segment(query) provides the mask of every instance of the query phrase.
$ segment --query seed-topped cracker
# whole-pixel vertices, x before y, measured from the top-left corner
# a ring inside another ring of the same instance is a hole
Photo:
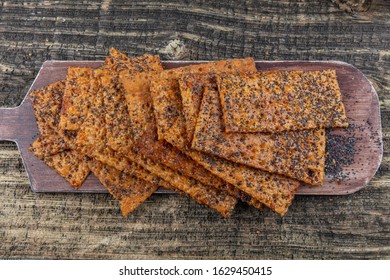
[[[88,160],[85,156],[81,155],[75,150],[69,150],[57,154],[52,156],[44,157],[43,160],[46,164],[55,170],[71,184],[75,189],[79,188],[88,176],[90,172],[88,165]]]
[[[124,154],[130,150],[133,144],[131,142],[133,135],[131,135],[132,130],[129,128],[133,126],[127,110],[127,106],[125,96],[121,85],[118,80],[118,77],[125,77],[131,79],[133,75],[140,73],[156,74],[163,70],[159,57],[146,54],[140,57],[132,58],[127,57],[126,55],[114,49],[110,49],[110,54],[107,58],[103,67],[105,69],[109,69],[112,77],[106,76],[103,77],[107,90],[103,91],[104,103],[106,114],[105,118],[106,122],[108,146],[117,151]]]
[[[78,130],[84,121],[89,110],[94,101],[97,84],[96,86],[96,79],[93,78],[94,70],[90,68],[69,67],[66,80],[66,85],[63,97],[59,127],[64,130]]]
[[[219,157],[196,151],[188,150],[186,154],[213,173],[249,195],[252,199],[247,200],[248,204],[252,205],[256,200],[282,216],[287,212],[288,208],[292,202],[300,184],[297,180],[290,179],[284,176],[274,174],[227,160]]]
[[[122,155],[118,152],[110,148],[107,143],[108,142],[106,133],[107,131],[106,118],[105,120],[106,114],[103,95],[109,100],[108,96],[116,90],[114,83],[114,79],[111,75],[111,71],[100,69],[96,69],[94,72],[93,79],[96,79],[97,86],[94,101],[82,125],[80,126],[75,143],[77,150],[84,154],[120,171],[124,172],[151,183],[166,187],[172,187],[164,181]]]
[[[120,208],[123,216],[126,217],[148,198],[158,189],[158,185],[150,183],[127,174],[107,165],[95,160],[90,160],[89,165],[91,170],[99,180],[120,204]]]
[[[262,72],[251,74],[218,75],[218,85],[223,115],[223,119],[226,132],[268,132],[273,133],[285,131],[348,126],[346,114],[338,84],[335,70],[327,70],[323,71],[282,71]]]
[[[222,121],[222,110],[218,96],[218,92],[214,84],[210,83],[210,85],[206,87],[192,143],[192,148],[196,150],[218,156],[232,161],[250,166],[274,173],[281,174],[314,185],[321,185],[324,178],[325,146],[325,131],[322,129],[288,132],[277,134],[265,134],[259,133],[255,134],[225,133]]]
[[[163,71],[160,75],[153,78],[150,90],[153,102],[154,114],[155,114],[158,131],[158,136],[159,140],[165,140],[177,147],[183,148],[185,144],[182,140],[187,137],[185,133],[185,126],[184,128],[185,119],[183,114],[182,103],[180,93],[178,78],[191,74],[207,74],[223,72],[223,71],[230,72],[234,71],[251,72],[256,71],[255,62],[250,58],[238,59],[212,62],[208,63],[192,65]],[[184,135],[184,137],[178,137],[178,135]]]
[[[144,156],[149,158],[156,162],[163,164],[183,175],[191,177],[207,185],[217,188],[222,188],[226,183],[218,177],[217,177],[167,142],[158,140],[157,137],[157,130],[153,116],[148,80],[145,74],[137,74],[132,79],[124,78],[120,78],[122,84],[125,90],[129,115],[134,123],[136,139],[136,151]]]
[[[181,150],[187,155],[214,174],[233,185],[236,189],[246,194],[246,201],[250,204],[255,204],[255,201],[261,202],[279,214],[284,215],[290,205],[299,185],[298,181],[281,176],[276,176],[264,171],[231,162],[227,160],[192,150],[188,148],[190,143],[188,139],[179,139],[187,146]],[[212,75],[190,74],[180,79],[180,93],[186,95],[183,99],[183,110],[187,110],[191,112],[191,116],[197,117],[200,109],[199,99],[202,100],[204,87],[214,80]],[[193,135],[195,128],[191,121],[185,128],[187,135]],[[170,106],[175,107],[174,101],[171,101]],[[182,133],[176,137],[185,137]],[[185,98],[188,102],[184,102]]]
[[[218,190],[209,184],[214,181],[219,184],[221,180],[210,173],[195,162],[171,147],[157,140],[156,133],[151,105],[151,101],[148,90],[149,86],[144,74],[140,73],[138,76],[144,77],[136,80],[135,76],[131,79],[120,77],[121,82],[125,90],[129,115],[131,118],[131,122],[135,124],[133,133],[135,142],[137,143],[134,149],[125,155],[146,169],[162,178],[180,191],[188,195],[194,199],[215,209],[225,216],[228,216],[236,203],[236,199],[228,194],[226,190]],[[224,200],[228,203],[222,206]],[[198,181],[189,177],[195,177]],[[201,182],[206,180],[207,184]],[[148,141],[147,145],[142,145]],[[150,154],[150,150],[155,151]],[[146,153],[141,155],[141,151]],[[204,180],[209,177],[210,179]]]
[[[74,136],[73,132],[61,130],[59,127],[61,106],[62,106],[62,99],[65,86],[65,82],[61,81],[49,85],[41,89],[33,91],[30,96],[37,121],[38,128],[41,134],[29,149],[35,155],[42,160],[49,166],[54,169],[74,187],[79,188],[88,175],[89,171],[86,158],[70,149],[70,143],[73,142]]]
[[[65,81],[60,81],[49,85],[43,88],[35,90],[30,93],[30,98],[32,102],[35,118],[36,116],[37,124],[38,128],[41,135],[53,135],[58,133],[59,116],[58,116],[61,110],[63,96],[65,88]]]

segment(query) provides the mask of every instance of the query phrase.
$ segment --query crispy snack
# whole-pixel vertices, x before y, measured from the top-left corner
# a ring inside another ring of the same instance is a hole
[[[114,197],[114,198],[118,200],[120,204],[120,208],[123,216],[126,217],[132,212],[149,197],[158,189],[158,185],[150,183],[127,174],[107,165],[95,160],[91,160],[89,163],[89,167],[91,170],[99,180]]]
[[[298,181],[279,175],[274,174],[244,165],[235,163],[221,158],[196,151],[189,150],[185,153],[216,175],[228,182],[249,195],[254,199],[247,201],[251,205],[256,201],[260,202],[282,216],[284,216],[293,200],[300,184]]]
[[[218,76],[218,85],[223,115],[223,119],[226,132],[275,132],[335,127],[347,127],[348,125],[335,70],[327,70],[325,71],[277,71],[257,73],[247,75],[239,74]]]
[[[57,154],[52,156],[44,157],[43,160],[46,164],[55,170],[71,184],[75,189],[79,188],[88,176],[90,172],[88,165],[88,161],[86,157],[73,150],[69,150]]]
[[[164,165],[182,174],[193,178],[209,186],[221,189],[227,184],[218,177],[214,175],[180,151],[164,141],[159,141],[157,138],[156,128],[152,111],[148,80],[145,74],[137,74],[132,79],[124,78],[119,78],[125,90],[128,107],[128,111],[132,121],[135,133],[136,145],[136,151],[146,157]]]
[[[141,73],[138,80],[135,76],[131,79],[120,77],[121,82],[125,90],[128,103],[128,110],[132,123],[134,139],[137,144],[135,149],[129,151],[124,155],[131,160],[136,162],[146,169],[162,178],[169,183],[176,189],[188,195],[199,202],[207,205],[219,211],[224,216],[228,216],[236,203],[236,199],[228,194],[225,190],[218,190],[212,187],[203,184],[200,180],[205,181],[209,184],[213,182],[219,185],[221,181],[220,180],[172,147],[161,142],[156,139],[154,123],[150,97],[148,91],[149,88],[147,75]],[[206,176],[210,176],[210,180],[205,180]],[[190,177],[195,177],[200,181],[189,178]],[[224,200],[228,203],[222,206]],[[141,156],[141,152],[146,153]]]
[[[298,181],[282,176],[275,175],[244,165],[235,163],[222,158],[185,148],[184,152],[189,156],[211,172],[228,182],[254,199],[260,202],[281,215],[285,214],[294,197],[299,185]],[[199,99],[202,99],[205,86],[213,80],[213,77],[201,75],[189,75],[179,80],[182,98],[187,110],[197,117],[200,110]],[[195,128],[192,120],[186,123],[186,129],[187,135],[193,135]],[[189,146],[190,142],[186,141]]]
[[[151,159],[146,158],[139,154],[135,153],[130,153],[126,156],[132,161],[136,162],[150,172],[162,178],[172,186],[173,186],[173,190],[177,191],[188,196],[202,204],[204,204],[218,211],[222,216],[226,217],[230,216],[237,202],[237,199],[230,195],[225,191],[207,186],[196,180],[182,175],[175,171],[161,164],[153,162]]]
[[[135,73],[146,72],[154,72],[156,73],[162,71],[163,69],[158,55],[153,56],[149,54],[145,54],[139,57],[134,58],[130,58],[116,49],[110,48],[109,56],[105,59],[105,63],[101,68],[113,71],[114,74],[118,74],[121,76],[125,76],[129,78]]]
[[[33,143],[29,150],[42,160],[49,166],[54,169],[74,187],[78,189],[86,178],[90,172],[87,163],[87,159],[75,152],[70,150],[70,144],[74,138],[74,134],[71,132],[59,130],[59,114],[61,110],[64,87],[64,82],[60,81],[52,84],[46,87],[34,91],[30,94],[39,130],[41,134],[37,140]]]
[[[124,54],[114,49],[110,49],[110,54],[107,58],[103,67],[105,69],[109,69],[111,73],[111,77],[107,75],[103,76],[103,83],[106,89],[103,93],[104,100],[104,104],[106,112],[107,132],[108,146],[124,155],[130,150],[133,145],[131,141],[134,137],[130,128],[133,126],[127,110],[127,106],[125,97],[122,86],[118,81],[118,77],[124,77],[131,79],[135,74],[142,73],[155,74],[161,72],[163,69],[159,57],[146,54],[140,57],[130,59]]]
[[[224,133],[222,122],[222,114],[217,89],[211,83],[206,88],[204,94],[192,145],[193,149],[211,154],[239,163],[247,165],[267,171],[288,176],[316,186],[322,184],[324,177],[325,145],[325,132],[323,129],[287,132],[278,134],[250,134]]]
[[[114,81],[109,70],[95,69],[93,78],[98,86],[96,90],[93,106],[90,108],[86,118],[82,125],[80,126],[75,143],[76,149],[82,153],[120,171],[122,171],[128,174],[151,183],[170,188],[169,184],[153,174],[144,169],[136,163],[130,161],[125,157],[109,147],[107,144],[107,127],[105,119],[106,113],[103,100],[103,96],[105,93],[108,101],[109,94],[115,91]]]
[[[38,139],[34,141],[29,150],[35,154],[38,158],[42,159],[45,157],[54,155],[60,153],[69,149],[68,145],[67,145],[62,136],[56,135],[46,135],[44,136],[40,135]]]
[[[188,146],[192,141],[198,116],[205,86],[207,82],[211,77],[211,75],[205,74],[191,74],[178,78],[182,106],[182,113],[184,117],[185,123],[185,133],[186,137],[185,142],[185,146]],[[184,125],[179,123],[182,127]]]
[[[65,91],[63,97],[59,127],[64,130],[78,130],[84,121],[91,106],[94,102],[95,94],[97,85],[95,84],[96,80],[93,77],[94,70],[90,68],[69,67],[66,82]]]
[[[34,90],[30,95],[36,119],[38,128],[41,135],[53,135],[58,133],[58,126],[59,120],[58,116],[61,110],[63,96],[65,88],[65,81],[59,81],[40,89]]]
[[[250,58],[238,59],[212,62],[203,64],[198,64],[162,71],[159,76],[154,78],[151,83],[150,90],[153,102],[154,114],[155,114],[158,131],[158,139],[163,140],[164,139],[175,146],[181,148],[185,146],[183,139],[187,138],[184,125],[185,122],[180,94],[179,83],[177,79],[185,75],[194,74],[204,74],[217,73],[222,71],[226,71],[230,72],[234,71],[251,72],[256,71],[255,62]]]

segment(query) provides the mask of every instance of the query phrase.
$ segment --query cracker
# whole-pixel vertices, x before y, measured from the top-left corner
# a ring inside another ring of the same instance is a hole
[[[69,150],[74,137],[73,132],[59,130],[60,113],[62,104],[63,91],[65,86],[63,81],[52,84],[41,89],[35,90],[30,94],[39,130],[42,133],[29,149],[35,155],[42,160],[49,166],[55,170],[63,177],[74,187],[78,189],[84,181],[90,172],[87,163],[87,159],[76,152]]]
[[[130,128],[133,126],[127,110],[126,100],[121,86],[118,82],[118,76],[131,79],[133,75],[140,73],[157,73],[163,70],[159,57],[146,54],[140,57],[133,58],[129,58],[125,55],[114,49],[110,49],[110,56],[106,59],[104,67],[106,69],[110,69],[112,77],[104,75],[102,82],[106,89],[103,93],[105,110],[106,110],[107,136],[108,146],[117,151],[124,154],[130,150],[133,144],[130,142],[134,137]]]
[[[42,159],[45,157],[54,155],[60,153],[69,149],[68,145],[67,144],[64,140],[62,136],[56,135],[46,135],[44,136],[40,135],[38,139],[34,141],[29,150],[35,154],[38,158]]]
[[[90,172],[88,165],[88,161],[86,157],[73,150],[68,150],[70,151],[65,151],[52,156],[44,157],[43,160],[46,164],[55,170],[59,174],[67,180],[75,189],[79,188],[88,176]]]
[[[323,71],[277,71],[257,73],[247,75],[243,74],[223,75],[218,76],[218,85],[223,115],[223,120],[226,132],[269,132],[274,133],[284,131],[337,127],[347,127],[348,125],[335,70],[327,70]]]
[[[299,185],[298,181],[282,176],[278,176],[247,166],[229,161],[225,159],[203,153],[185,148],[184,152],[189,156],[211,172],[233,185],[238,189],[246,193],[255,200],[263,203],[268,207],[281,215],[285,214],[294,197]],[[189,75],[179,79],[180,87],[183,103],[192,114],[197,117],[200,109],[199,101],[203,96],[203,91],[206,85],[211,82],[212,77],[207,77],[200,75]],[[186,127],[187,135],[193,135],[196,126],[187,122]],[[250,201],[247,203],[251,204],[254,203]],[[188,102],[184,102],[185,98]]]
[[[78,130],[84,121],[91,106],[94,102],[95,94],[97,85],[95,84],[96,80],[93,77],[94,70],[90,68],[69,67],[68,70],[65,89],[63,97],[59,127],[64,130]]]
[[[260,202],[282,216],[284,216],[292,202],[300,184],[298,181],[279,175],[274,174],[240,164],[235,163],[221,158],[196,151],[189,150],[185,153],[188,155],[213,173],[236,187],[246,193],[255,200],[248,201],[249,205],[256,201]]]
[[[77,149],[80,153],[85,154],[92,158],[96,159],[104,164],[146,181],[166,187],[171,188],[168,183],[144,169],[136,163],[130,161],[118,152],[110,148],[107,144],[107,129],[103,93],[107,94],[106,96],[108,99],[108,94],[115,90],[113,84],[114,82],[111,76],[111,71],[98,69],[94,71],[93,79],[96,79],[96,84],[100,86],[96,90],[94,101],[85,120],[79,129],[75,143]]]
[[[149,158],[156,162],[163,164],[183,175],[191,177],[207,185],[218,188],[222,188],[226,183],[177,149],[171,145],[163,141],[158,141],[156,133],[156,128],[152,112],[148,81],[145,74],[137,74],[132,79],[124,78],[119,78],[125,90],[128,107],[128,111],[134,125],[136,143],[136,151],[144,156]]]
[[[59,116],[61,109],[62,104],[62,100],[65,88],[65,81],[60,81],[49,85],[43,88],[35,90],[31,92],[30,97],[33,107],[35,117],[36,117],[38,129],[41,135],[50,135],[57,134],[58,130]]]
[[[150,104],[150,98],[148,91],[148,86],[147,79],[143,73],[138,75],[145,77],[141,79],[136,79],[120,78],[126,92],[126,98],[128,102],[128,111],[135,129],[134,138],[139,144],[147,140],[149,145],[135,147],[135,152],[132,150],[125,154],[129,159],[139,164],[146,169],[162,178],[176,189],[188,195],[192,198],[217,210],[224,216],[228,216],[233,209],[237,201],[224,190],[218,190],[190,177],[193,176],[202,181],[205,173],[218,183],[220,180],[204,169],[198,172],[193,173],[194,170],[201,170],[199,166],[194,161],[190,160],[172,147],[168,146],[156,140],[155,129],[153,122],[153,115]],[[157,153],[145,153],[149,149],[153,149]],[[142,150],[148,157],[141,155]],[[206,182],[210,185],[210,180]],[[179,169],[183,174],[178,172]],[[197,174],[201,172],[201,175]]]
[[[211,83],[205,90],[192,144],[192,148],[196,150],[218,156],[232,161],[250,166],[274,173],[281,174],[314,185],[321,185],[323,181],[324,177],[325,145],[325,132],[323,129],[287,132],[278,134],[251,134],[225,133],[223,128],[221,107],[216,88]]]
[[[222,71],[226,71],[230,72],[234,71],[251,72],[256,71],[256,67],[254,61],[250,57],[245,59],[238,59],[212,62],[203,64],[197,64],[163,71],[160,75],[152,80],[150,90],[153,102],[154,114],[155,114],[158,131],[158,136],[159,140],[164,139],[175,146],[181,148],[185,146],[183,139],[187,138],[184,125],[185,121],[183,114],[181,98],[180,96],[179,83],[177,79],[185,75],[194,74],[204,74],[217,73]]]
[[[89,167],[91,170],[99,180],[120,204],[120,208],[123,216],[126,217],[148,198],[158,189],[158,185],[150,183],[127,174],[107,165],[95,160],[91,160],[89,163]]]
[[[186,195],[200,203],[204,204],[217,211],[224,217],[229,217],[231,214],[237,202],[237,199],[230,195],[225,191],[207,186],[196,180],[182,175],[175,171],[161,164],[153,162],[152,160],[144,157],[136,153],[129,153],[127,156],[131,161],[136,162],[150,172],[162,178],[172,186],[173,186],[174,190]]]
[[[163,68],[158,55],[153,56],[149,54],[145,54],[139,57],[130,58],[123,53],[113,48],[111,48],[109,52],[109,56],[105,60],[104,64],[101,68],[110,70],[122,76],[131,77],[133,73],[148,72],[159,72],[163,70]]]

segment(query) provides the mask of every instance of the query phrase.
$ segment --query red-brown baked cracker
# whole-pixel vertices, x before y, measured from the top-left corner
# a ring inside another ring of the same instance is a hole
[[[92,160],[88,162],[91,170],[99,180],[120,204],[120,208],[123,216],[126,217],[132,212],[149,197],[158,189],[158,185],[150,183],[127,174],[104,164],[96,160]]]
[[[152,79],[150,89],[153,102],[154,113],[158,130],[158,136],[159,140],[165,140],[177,147],[182,148],[185,146],[182,139],[187,138],[184,125],[185,121],[183,113],[178,78],[191,74],[205,74],[218,73],[222,71],[226,71],[230,72],[234,71],[251,72],[256,71],[255,62],[250,58],[238,59],[221,61],[209,62],[211,63],[197,64],[163,71],[157,76]],[[178,135],[185,135],[183,136],[178,137]]]
[[[327,70],[323,71],[278,71],[244,74],[218,75],[219,96],[221,101],[224,123],[226,132],[275,132],[335,127],[347,127],[348,125],[335,70]]]
[[[94,102],[95,94],[97,85],[95,84],[96,80],[93,77],[94,70],[90,68],[69,67],[66,80],[66,85],[63,97],[59,127],[64,130],[78,130],[84,121],[89,110]]]
[[[88,165],[88,161],[86,157],[73,150],[69,150],[56,154],[52,156],[44,157],[43,160],[46,164],[55,170],[71,184],[75,189],[79,188],[88,176],[90,172]]]
[[[225,159],[186,148],[184,152],[189,156],[211,172],[216,175],[235,186],[237,189],[241,190],[264,204],[281,215],[285,214],[294,197],[299,185],[298,181],[283,176],[279,176],[244,165],[232,162]],[[180,88],[183,101],[187,99],[186,106],[193,116],[198,116],[200,106],[198,102],[203,96],[203,90],[208,84],[213,82],[213,77],[202,75],[189,75],[180,79]],[[187,135],[193,135],[196,126],[190,123],[186,128]]]
[[[29,96],[31,100],[33,106],[34,114],[36,118],[39,132],[43,135],[52,135],[58,133],[59,115],[61,108],[62,104],[62,100],[65,88],[65,81],[60,81],[49,85],[43,88],[32,91]]]
[[[218,92],[214,85],[210,84],[205,90],[192,144],[193,149],[211,154],[239,163],[244,164],[270,172],[284,175],[314,185],[321,185],[324,178],[325,146],[325,132],[323,129],[287,132],[278,134],[253,134],[225,133],[222,124],[222,115],[220,102],[218,96]]]
[[[103,92],[104,104],[106,112],[107,132],[108,146],[117,151],[124,154],[130,150],[132,145],[131,140],[133,136],[129,127],[133,126],[127,112],[127,108],[126,101],[121,84],[118,81],[118,77],[126,77],[132,80],[132,76],[141,73],[160,73],[163,69],[159,57],[146,54],[140,57],[133,58],[129,58],[124,54],[114,49],[110,49],[110,54],[107,58],[103,67],[105,69],[109,69],[112,77],[106,76],[103,77],[106,87],[106,91]]]
[[[107,138],[106,113],[103,100],[104,93],[109,101],[109,94],[115,91],[114,79],[109,70],[96,69],[93,76],[98,86],[95,95],[94,102],[78,132],[77,137],[75,142],[77,150],[84,154],[101,162],[106,165],[113,167],[128,174],[151,183],[171,188],[171,186],[157,176],[154,175],[137,164],[131,161],[111,148],[107,144]]]
[[[59,123],[63,92],[64,88],[64,82],[57,82],[40,89],[33,91],[30,95],[39,130],[41,134],[37,140],[36,140],[29,149],[35,155],[56,171],[70,183],[75,189],[79,188],[88,175],[89,171],[86,158],[70,150],[70,144],[73,140],[74,136],[73,132],[65,131],[59,129]]]
[[[201,180],[206,176],[213,176],[207,170],[203,170],[196,163],[172,148],[156,140],[155,129],[153,122],[153,115],[150,104],[150,97],[148,92],[149,86],[145,77],[146,74],[139,74],[140,79],[130,79],[122,77],[120,78],[125,90],[128,103],[128,112],[134,127],[133,133],[135,142],[141,145],[124,155],[136,162],[146,169],[162,178],[180,191],[188,195],[194,199],[215,209],[225,216],[229,216],[237,200],[228,194],[225,190],[219,191],[212,186],[208,186],[189,177],[195,177]],[[141,143],[145,143],[146,138],[149,141],[146,150],[153,149],[155,153],[140,154],[141,151],[145,151]],[[214,178],[215,182],[219,182],[219,178]],[[223,205],[224,201],[228,204]],[[142,137],[148,137],[143,139],[141,140]]]
[[[149,81],[146,74],[137,74],[132,79],[124,78],[120,78],[122,84],[125,90],[128,107],[129,116],[134,124],[133,128],[135,132],[136,151],[144,156],[149,158],[156,162],[160,163],[186,176],[191,177],[201,182],[206,185],[220,189],[225,187],[226,183],[218,177],[214,175],[170,144],[157,139],[157,130],[154,121],[149,90]]]

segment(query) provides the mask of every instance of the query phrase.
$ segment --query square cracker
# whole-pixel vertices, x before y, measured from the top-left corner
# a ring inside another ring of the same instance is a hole
[[[265,134],[259,133],[253,134],[225,133],[223,128],[222,119],[222,112],[217,90],[214,84],[210,83],[205,90],[192,144],[192,148],[196,150],[218,156],[232,161],[250,166],[274,173],[281,174],[314,185],[321,185],[324,178],[325,148],[325,132],[323,129],[287,132],[278,134]]]
[[[91,106],[94,102],[95,94],[97,85],[96,84],[96,79],[93,78],[94,70],[90,68],[69,67],[68,70],[65,89],[63,97],[59,126],[62,130],[78,130],[84,121]]]
[[[226,132],[239,132],[243,133],[266,132],[275,133],[283,131],[336,127],[347,127],[348,125],[335,70],[325,70],[323,71],[282,71],[262,72],[250,74],[235,74],[218,76],[218,85],[223,115],[223,120]]]
[[[252,198],[247,202],[254,205],[255,201],[263,203],[270,208],[281,215],[285,214],[294,197],[299,185],[298,181],[283,176],[279,176],[247,166],[238,164],[210,155],[189,149],[190,143],[188,140],[193,137],[185,138],[185,134],[177,134],[173,139],[181,138],[179,142],[174,141],[173,144],[184,143],[185,147],[181,150],[187,155],[214,174],[233,185],[235,189],[247,194]],[[180,87],[180,92],[182,96],[183,106],[183,110],[189,110],[183,114],[190,112],[185,124],[179,121],[176,122],[176,125],[184,126],[187,136],[193,134],[195,129],[195,124],[194,119],[198,116],[200,104],[205,86],[209,83],[209,80],[213,78],[212,75],[196,74],[190,74],[179,79]],[[180,107],[176,104],[174,99],[170,99],[165,105],[170,107],[159,106],[161,110],[170,110],[175,107],[179,114]]]
[[[44,157],[43,160],[46,164],[55,170],[60,175],[66,179],[75,189],[79,188],[88,176],[90,172],[88,165],[88,160],[85,156],[81,155],[76,151],[72,150],[68,150],[51,156]]]
[[[198,64],[163,71],[151,81],[150,91],[152,98],[155,117],[158,130],[158,139],[163,140],[164,139],[175,146],[181,148],[185,147],[184,139],[187,138],[184,125],[185,119],[183,114],[182,103],[180,94],[178,78],[190,74],[209,74],[213,73],[239,71],[244,72],[253,72],[257,70],[254,61],[250,58],[245,59],[237,59]]]
[[[106,112],[104,106],[104,101],[103,94],[109,95],[117,90],[115,84],[115,79],[108,70],[96,69],[94,72],[93,78],[99,86],[96,90],[94,101],[82,125],[80,126],[75,143],[76,149],[82,153],[120,171],[146,181],[168,188],[173,188],[169,184],[157,176],[151,173],[135,163],[130,161],[114,150],[107,145],[107,129],[105,117],[106,117]]]
[[[150,183],[127,174],[107,165],[95,160],[91,160],[89,163],[89,167],[91,170],[99,180],[120,204],[120,208],[123,216],[126,217],[155,192],[159,186],[155,184]]]
[[[133,125],[128,115],[126,106],[126,101],[121,84],[118,81],[118,77],[126,77],[131,79],[133,75],[140,73],[151,73],[155,74],[161,72],[163,68],[158,56],[146,54],[140,57],[130,58],[114,49],[110,49],[110,54],[107,58],[103,67],[105,69],[109,69],[111,73],[111,81],[109,76],[102,76],[107,81],[103,81],[107,88],[111,86],[111,88],[103,92],[105,111],[106,109],[107,137],[108,145],[114,150],[124,154],[128,152],[132,146],[131,140],[134,136],[131,134],[132,130],[130,129]]]
[[[62,80],[40,89],[33,91],[30,96],[33,105],[34,111],[37,121],[38,127],[41,133],[39,137],[32,145],[29,150],[42,160],[49,166],[55,170],[71,184],[74,188],[78,189],[89,174],[89,170],[86,158],[73,151],[69,150],[69,143],[74,136],[72,132],[64,131],[59,128],[60,113],[62,104],[63,91],[65,86]]]

